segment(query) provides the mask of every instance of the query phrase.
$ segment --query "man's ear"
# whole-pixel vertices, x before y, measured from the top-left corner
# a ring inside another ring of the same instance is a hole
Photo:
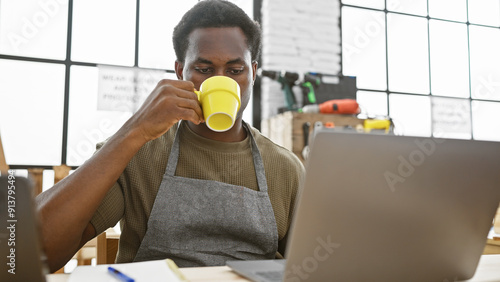
[[[252,85],[253,85],[256,79],[258,64],[258,62],[256,61],[252,61],[252,71],[253,69]]]
[[[180,62],[176,60],[175,63],[175,70],[177,77],[179,80],[183,80],[183,70],[184,66],[183,63]]]

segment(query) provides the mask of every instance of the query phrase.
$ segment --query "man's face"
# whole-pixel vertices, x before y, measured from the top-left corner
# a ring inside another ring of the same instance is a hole
[[[239,27],[225,27],[223,28],[205,28],[195,29],[189,36],[189,44],[184,63],[176,63],[176,71],[178,79],[188,80],[194,83],[196,89],[199,89],[202,82],[212,76],[227,76],[232,78],[239,84],[241,91],[241,105],[237,118],[241,118],[242,114],[248,103],[252,90],[253,82],[255,78],[257,63],[251,61],[251,54],[247,44],[245,35]]]

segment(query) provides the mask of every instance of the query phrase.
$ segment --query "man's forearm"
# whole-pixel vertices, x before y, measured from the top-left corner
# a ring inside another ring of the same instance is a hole
[[[126,124],[95,154],[76,171],[36,198],[37,209],[41,223],[42,242],[49,261],[49,266],[53,271],[65,264],[84,242],[97,234],[89,234],[88,226],[91,218],[108,191],[112,187],[131,159],[144,143],[145,141],[128,130]]]

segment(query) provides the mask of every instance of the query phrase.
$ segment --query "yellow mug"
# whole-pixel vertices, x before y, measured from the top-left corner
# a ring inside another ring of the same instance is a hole
[[[241,103],[240,96],[240,89],[238,83],[234,80],[225,76],[214,76],[204,80],[200,87],[200,91],[195,91],[201,104],[206,125],[212,130],[218,132],[223,132],[229,130],[234,125],[237,113],[240,108]]]

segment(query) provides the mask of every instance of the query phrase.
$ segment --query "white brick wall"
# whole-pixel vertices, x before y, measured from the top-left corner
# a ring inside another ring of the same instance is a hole
[[[340,29],[339,25],[340,9],[339,0],[263,0],[262,7],[262,26],[263,32],[262,69],[279,71],[283,70],[301,73],[314,72],[329,74],[338,74],[340,70]],[[285,106],[284,96],[279,83],[267,78],[262,79],[262,120],[277,114],[278,109]],[[294,89],[298,101],[301,101],[300,89]]]

